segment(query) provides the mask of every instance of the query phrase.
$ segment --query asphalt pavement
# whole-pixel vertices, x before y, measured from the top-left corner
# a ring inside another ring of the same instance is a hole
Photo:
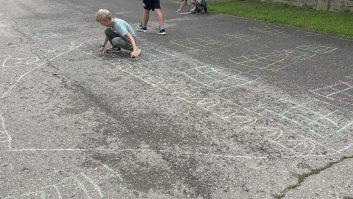
[[[108,8],[114,16],[125,20],[135,27],[140,23],[142,15],[142,2],[138,0],[15,0],[0,0],[0,199],[9,199],[124,198],[146,198],[150,199],[179,198],[333,198],[350,199],[353,195],[353,39],[346,38],[243,18],[210,13],[203,15],[178,15],[176,3],[162,2],[167,36],[157,35],[158,24],[154,13],[151,14],[147,33],[137,33],[137,44],[142,51],[139,58],[131,60],[127,51],[102,55],[97,50],[103,37],[104,28],[95,21],[95,13],[101,8]]]

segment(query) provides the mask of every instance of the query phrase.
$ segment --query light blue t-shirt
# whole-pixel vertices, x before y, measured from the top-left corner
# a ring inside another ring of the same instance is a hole
[[[114,19],[114,26],[112,27],[115,33],[117,33],[119,37],[124,37],[129,33],[134,37],[135,37],[135,33],[132,27],[125,21],[121,19],[115,18]]]

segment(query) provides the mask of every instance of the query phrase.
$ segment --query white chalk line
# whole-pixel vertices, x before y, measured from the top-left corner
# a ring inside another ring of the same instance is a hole
[[[4,131],[7,138],[7,141],[4,142],[8,142],[8,148],[11,149],[12,147],[12,138],[8,132],[6,128],[5,121],[2,115],[0,114],[1,123],[3,131],[3,133]]]
[[[4,60],[2,64],[2,68],[5,68],[5,64],[10,57],[10,55],[7,55],[6,59]]]
[[[124,152],[151,152],[156,153],[154,152],[171,153],[175,153],[176,156],[190,155],[190,156],[194,155],[198,156],[213,157],[217,158],[238,159],[269,159],[275,157],[270,155],[264,156],[241,155],[232,155],[226,154],[228,155],[210,153],[190,152],[175,152],[175,149],[165,150],[159,150],[137,149],[115,149],[111,148],[113,149],[12,149],[7,152],[14,152],[14,153],[18,152],[22,153],[23,152],[41,152],[45,153],[50,152],[56,153],[57,152],[71,152],[75,153],[90,152],[107,152],[111,153]],[[297,155],[293,155],[281,156],[279,157],[283,159],[302,158],[327,158],[331,156],[336,156],[342,154],[337,152],[338,153],[330,153],[323,155],[303,155],[296,153],[295,154]]]

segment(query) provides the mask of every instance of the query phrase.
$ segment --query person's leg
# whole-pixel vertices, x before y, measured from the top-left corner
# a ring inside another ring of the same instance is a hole
[[[163,14],[161,10],[162,9],[155,9],[155,12],[157,16],[157,19],[159,23],[160,28],[163,29],[164,27],[164,23]]]
[[[187,3],[187,0],[181,0],[181,4],[178,10],[177,9],[177,13],[179,13],[183,10]]]
[[[115,37],[112,41],[113,45],[121,48],[126,50],[130,50],[130,52],[133,48],[130,42],[125,39],[119,37]]]
[[[113,41],[113,39],[118,37],[118,35],[114,32],[112,28],[109,27],[105,29],[105,35],[107,36],[110,43],[113,47],[118,47],[114,45],[112,41]]]
[[[149,10],[148,9],[144,9],[143,17],[142,21],[142,25],[143,27],[147,27],[147,26],[149,19]]]
[[[143,6],[144,10],[141,22],[141,24],[136,27],[138,31],[143,32],[147,32],[147,25],[149,18],[149,11],[150,11],[152,7],[152,3],[151,0],[143,0]]]
[[[161,10],[160,1],[161,0],[152,0],[153,4],[152,10],[154,10],[156,14],[158,22],[159,22],[159,30],[158,34],[161,35],[166,35],[166,32],[164,27],[164,23],[163,14]]]

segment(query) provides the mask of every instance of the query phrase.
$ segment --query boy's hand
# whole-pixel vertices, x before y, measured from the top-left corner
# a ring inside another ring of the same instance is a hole
[[[105,45],[100,45],[99,51],[102,53],[106,53],[107,52],[107,48],[106,50]]]
[[[131,54],[131,58],[137,58],[139,55],[140,51],[138,49],[134,49],[132,50],[130,56]]]

